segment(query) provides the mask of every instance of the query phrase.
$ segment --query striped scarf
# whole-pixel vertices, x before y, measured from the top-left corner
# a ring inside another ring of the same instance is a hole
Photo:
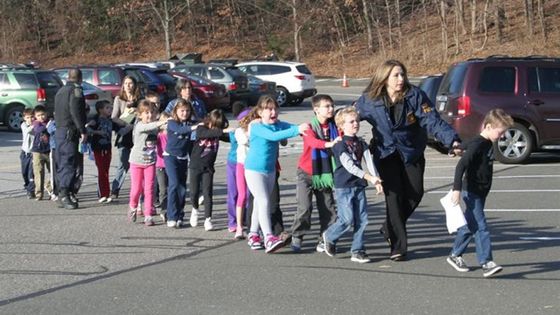
[[[331,149],[312,149],[311,155],[312,159],[312,185],[313,189],[318,189],[331,188],[334,186],[333,173],[334,167],[335,169],[334,159],[329,151]],[[328,120],[329,134],[329,140],[324,135],[319,121],[315,116],[311,122],[311,128],[316,134],[319,139],[333,141],[338,135],[338,131],[335,124],[332,120]]]

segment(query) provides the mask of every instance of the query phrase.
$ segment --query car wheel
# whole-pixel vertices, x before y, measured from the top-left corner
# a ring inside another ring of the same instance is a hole
[[[11,107],[7,112],[5,118],[5,123],[8,127],[8,130],[14,132],[21,130],[21,124],[23,121],[23,113],[24,107],[19,105],[18,105]]]
[[[289,95],[288,91],[285,88],[281,87],[277,87],[276,91],[277,95],[276,99],[279,107],[285,106],[286,105],[288,101]]]
[[[495,143],[494,147],[497,160],[505,164],[516,164],[525,162],[529,157],[533,149],[534,143],[534,139],[530,131],[523,125],[516,122],[512,127],[508,129],[502,137]]]
[[[300,106],[304,99],[302,98],[296,98],[292,100],[291,99],[290,104],[294,106]]]

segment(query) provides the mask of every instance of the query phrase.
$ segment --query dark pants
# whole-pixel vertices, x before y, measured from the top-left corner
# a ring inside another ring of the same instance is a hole
[[[77,160],[81,157],[83,166],[83,156],[78,151],[79,138],[76,136],[70,136],[68,133],[68,128],[62,127],[56,128],[55,137],[57,148],[57,177],[59,181],[59,188],[60,192],[63,196],[75,191],[76,172],[79,161]]]
[[[34,193],[35,189],[34,176],[32,164],[33,156],[32,158],[32,153],[26,153],[23,151],[21,151],[20,156],[21,172],[24,182],[24,187],[28,194]]]
[[[166,165],[165,171],[168,178],[168,184],[167,195],[168,199],[167,208],[167,218],[171,221],[183,220],[184,215],[184,211],[186,191],[186,177],[188,165],[188,160],[184,159],[184,160],[178,158],[174,156],[164,156],[165,165]]]
[[[275,183],[270,198],[270,209],[271,213],[270,216],[271,222],[271,226],[273,234],[277,236],[284,231],[283,216],[280,206],[280,192],[278,180],[280,174],[277,170]],[[246,217],[246,221],[250,224],[253,208],[253,195],[249,193],[249,199],[248,203],[249,205],[247,211]]]
[[[159,201],[161,208],[161,214],[165,214],[167,208],[168,196],[167,198],[168,192],[167,193],[168,185],[168,178],[166,173],[165,168],[156,168],[156,172],[157,184],[159,195]]]
[[[419,204],[424,194],[423,180],[425,165],[425,160],[423,155],[413,164],[405,166],[398,152],[380,160],[378,169],[383,182],[386,205],[386,219],[382,227],[382,231],[391,243],[391,254],[406,254],[407,250],[407,238],[406,223],[408,219]]]
[[[190,195],[192,204],[194,209],[199,209],[198,200],[202,189],[202,194],[204,197],[204,206],[205,218],[211,218],[212,214],[213,202],[213,179],[214,171],[207,169],[202,170],[200,169],[193,169],[189,169],[190,183]]]
[[[120,146],[118,149],[119,157],[119,161],[115,177],[113,181],[111,190],[113,194],[118,195],[121,189],[124,184],[129,168],[130,168],[129,159],[131,148]]]
[[[59,181],[57,177],[57,164],[58,166],[57,159],[57,153],[56,148],[51,148],[50,156],[51,174],[51,183],[53,191],[54,194],[58,196],[59,192]]]
[[[313,206],[312,201],[313,195],[315,195],[320,224],[320,232],[319,237],[320,239],[322,234],[336,219],[336,209],[332,189],[320,189],[322,190],[313,189],[312,184],[312,176],[308,174],[303,170],[298,168],[297,173],[296,195],[297,201],[297,211],[294,217],[294,222],[292,226],[292,235],[295,237],[302,238],[311,229],[311,217]]]

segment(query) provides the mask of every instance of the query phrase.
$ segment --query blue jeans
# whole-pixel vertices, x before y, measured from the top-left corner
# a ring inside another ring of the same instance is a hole
[[[350,188],[335,188],[334,191],[337,204],[337,217],[336,222],[331,225],[325,232],[326,240],[335,244],[342,235],[346,232],[354,225],[353,238],[351,248],[352,253],[364,252],[364,233],[368,223],[367,204],[365,193],[365,187],[354,187]]]
[[[170,156],[164,156],[165,170],[168,178],[167,197],[167,219],[171,221],[183,220],[185,203],[188,160],[184,159],[178,159],[177,157],[169,155]]]
[[[485,198],[467,191],[462,191],[461,194],[466,206],[465,213],[465,218],[468,224],[458,229],[451,254],[455,256],[461,256],[465,251],[470,241],[474,235],[475,241],[477,258],[480,265],[482,265],[489,261],[493,260],[491,248],[490,234],[488,229],[484,212]]]
[[[32,153],[26,153],[22,150],[20,153],[21,172],[24,182],[24,187],[28,193],[34,193],[35,189],[34,176],[32,164]],[[51,172],[55,172],[52,169]]]
[[[118,194],[122,187],[125,181],[127,172],[128,172],[130,166],[129,163],[129,158],[131,149],[126,147],[118,147],[119,158],[119,162],[114,180],[113,179],[111,191],[114,194]]]

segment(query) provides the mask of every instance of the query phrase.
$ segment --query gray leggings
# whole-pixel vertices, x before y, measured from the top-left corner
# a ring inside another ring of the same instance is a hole
[[[267,173],[262,173],[250,170],[245,170],[245,176],[249,190],[254,197],[252,217],[251,218],[250,233],[258,233],[259,225],[265,238],[270,234],[272,234],[270,216],[270,196],[274,186],[276,176],[275,172]]]

